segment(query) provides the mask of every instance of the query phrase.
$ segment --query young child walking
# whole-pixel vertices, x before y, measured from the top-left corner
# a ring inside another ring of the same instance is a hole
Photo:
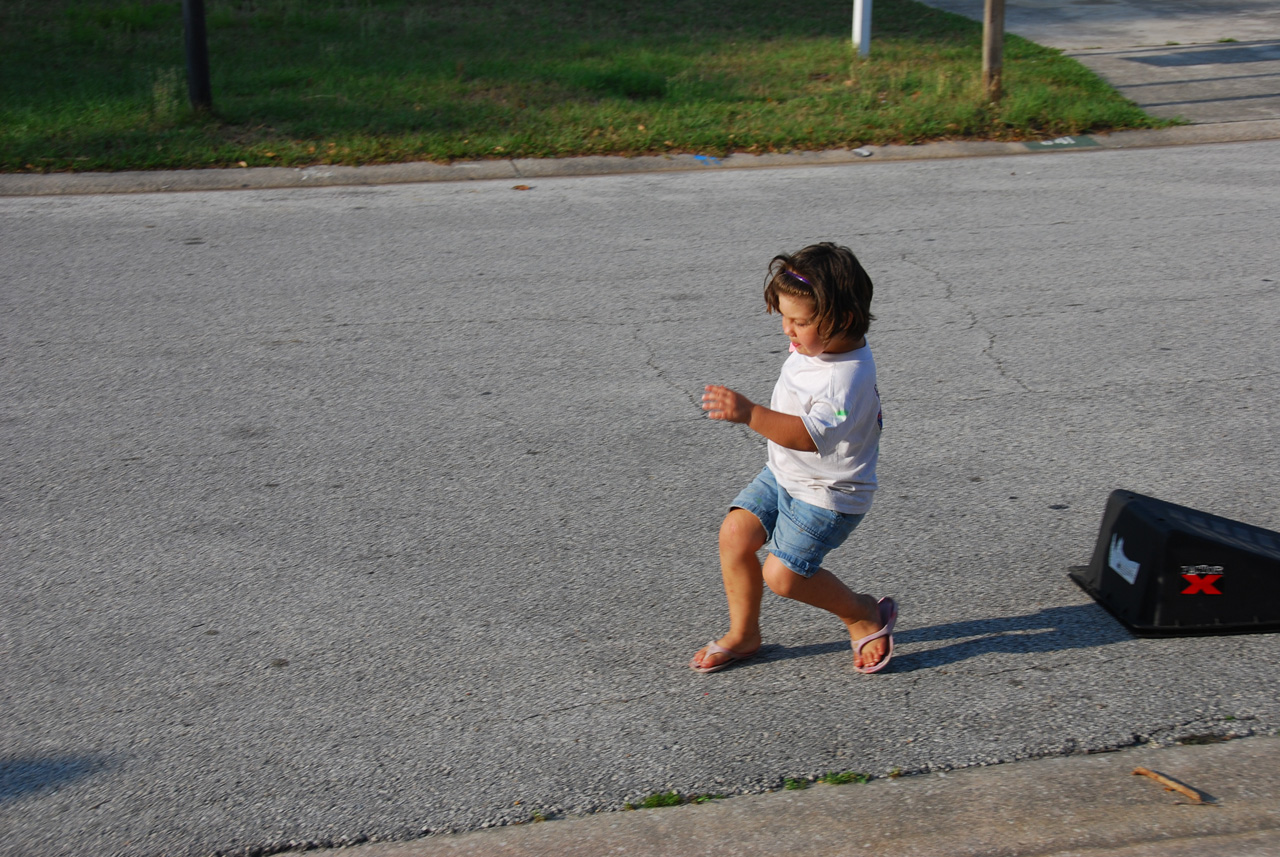
[[[768,312],[778,313],[792,346],[767,408],[726,387],[708,384],[701,403],[710,418],[745,424],[768,440],[768,465],[734,500],[719,532],[720,563],[729,611],[729,632],[699,650],[688,665],[700,673],[716,672],[755,654],[761,646],[760,613],[764,584],[777,594],[830,611],[843,621],[851,637],[855,669],[866,674],[884,669],[892,655],[897,607],[893,600],[855,593],[822,565],[826,554],[844,542],[868,512],[876,485],[876,468],[882,421],[875,366],[866,336],[871,320],[872,281],[849,248],[825,242],[771,260],[764,295]],[[763,565],[757,554],[763,547],[767,552]]]

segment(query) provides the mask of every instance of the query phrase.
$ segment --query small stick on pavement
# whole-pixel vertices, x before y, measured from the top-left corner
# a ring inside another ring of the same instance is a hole
[[[1143,767],[1134,768],[1133,775],[1141,775],[1151,778],[1165,786],[1166,791],[1174,791],[1183,795],[1196,804],[1201,805],[1207,804],[1202,794],[1188,786],[1172,779]]]

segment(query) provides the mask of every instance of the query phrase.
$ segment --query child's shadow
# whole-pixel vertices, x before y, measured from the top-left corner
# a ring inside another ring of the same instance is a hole
[[[1048,608],[1025,615],[975,620],[918,628],[908,628],[894,633],[895,655],[886,672],[905,672],[948,665],[985,654],[1030,654],[1099,647],[1133,639],[1133,635],[1095,604]],[[849,642],[843,641],[792,647],[771,647],[766,656],[768,660],[785,660],[839,651],[850,651]],[[916,644],[956,641],[921,651],[913,651]]]

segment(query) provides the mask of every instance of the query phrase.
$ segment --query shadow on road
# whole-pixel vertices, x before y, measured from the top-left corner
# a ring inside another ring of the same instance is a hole
[[[1024,615],[977,620],[909,629],[895,635],[896,645],[954,641],[922,652],[906,652],[896,667],[901,671],[943,666],[987,654],[1035,654],[1080,649],[1090,649],[1134,639],[1130,633],[1095,604],[1048,608]]]
[[[10,801],[47,787],[57,786],[80,778],[102,768],[104,763],[101,759],[90,757],[59,756],[46,758],[13,758],[0,760],[0,803]]]
[[[1131,634],[1095,604],[1045,608],[1025,615],[966,621],[895,631],[895,658],[888,671],[899,673],[948,665],[986,654],[1032,654],[1079,649],[1091,649],[1133,639]],[[849,650],[849,642],[841,641],[792,647],[769,645],[764,660],[781,661]],[[939,642],[947,644],[915,652],[906,647]]]

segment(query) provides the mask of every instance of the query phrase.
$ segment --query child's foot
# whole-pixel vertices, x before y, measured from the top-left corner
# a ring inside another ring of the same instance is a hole
[[[726,638],[722,638],[721,642],[711,641],[696,653],[689,663],[689,667],[697,672],[708,673],[717,671],[725,668],[737,661],[747,659],[755,655],[761,646],[758,640],[754,646],[750,647],[740,644],[735,648],[730,648],[722,644]]]
[[[893,599],[887,597],[879,600],[875,606],[879,621],[868,620],[854,623],[849,626],[854,654],[854,666],[859,672],[872,673],[883,669],[888,663],[893,653],[893,643],[892,632],[897,616],[897,607]]]

